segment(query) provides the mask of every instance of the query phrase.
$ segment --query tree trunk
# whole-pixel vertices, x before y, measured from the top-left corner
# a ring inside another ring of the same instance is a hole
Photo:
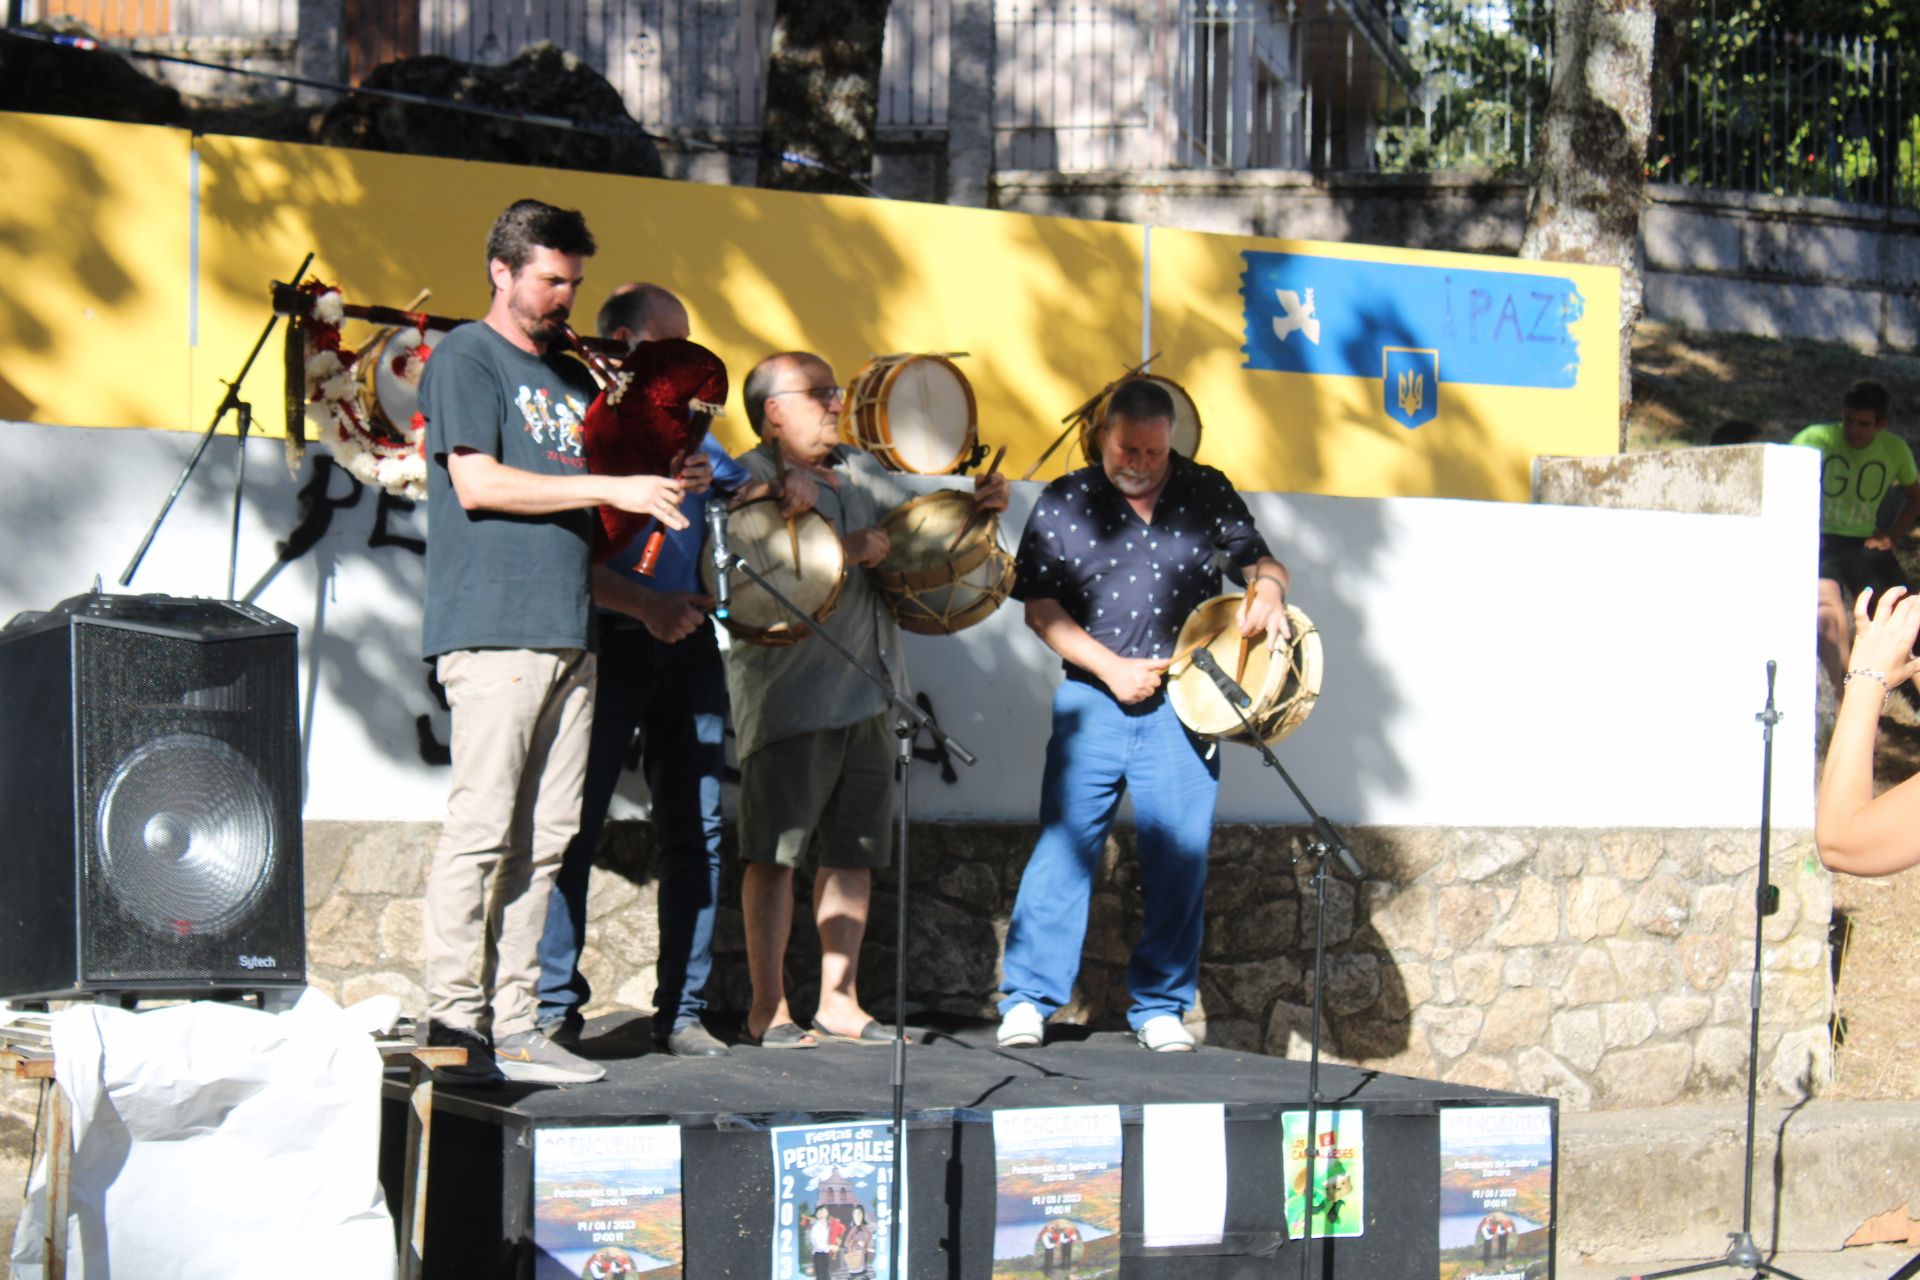
[[[1627,412],[1631,404],[1631,336],[1644,307],[1639,231],[1646,190],[1645,165],[1652,118],[1652,70],[1655,24],[1655,0],[1558,0],[1556,7],[1556,62],[1543,131],[1539,170],[1531,194],[1521,257],[1619,267],[1621,273],[1619,414],[1620,446],[1624,450]]]
[[[869,194],[880,69],[888,0],[777,0],[763,122],[763,148],[756,182],[762,187],[835,194]]]

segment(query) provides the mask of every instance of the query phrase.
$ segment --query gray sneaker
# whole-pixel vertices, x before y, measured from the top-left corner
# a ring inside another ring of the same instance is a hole
[[[510,1080],[528,1083],[587,1083],[604,1079],[604,1068],[557,1045],[536,1028],[496,1039],[494,1046],[494,1058],[503,1074]]]
[[[539,1031],[555,1044],[570,1051],[577,1049],[584,1038],[584,1021],[576,1015],[570,1015],[557,1021],[537,1024]]]

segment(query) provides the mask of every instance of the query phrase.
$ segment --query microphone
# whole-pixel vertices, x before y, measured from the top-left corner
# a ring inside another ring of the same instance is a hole
[[[1202,647],[1193,652],[1193,664],[1210,677],[1220,692],[1233,706],[1245,708],[1252,702],[1250,695],[1223,670],[1208,648]]]
[[[715,617],[725,619],[730,615],[731,595],[730,580],[734,559],[727,541],[727,526],[728,516],[724,501],[713,500],[706,503],[705,514],[710,536],[712,561],[716,572]]]

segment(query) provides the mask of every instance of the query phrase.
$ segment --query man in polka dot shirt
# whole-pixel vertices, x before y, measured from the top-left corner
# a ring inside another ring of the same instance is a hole
[[[1163,386],[1138,378],[1115,389],[1098,443],[1100,462],[1048,484],[1035,506],[1019,547],[1014,597],[1024,602],[1027,624],[1063,659],[1066,677],[1056,694],[1041,795],[1041,837],[1024,873],[1007,938],[999,1044],[1010,1048],[1040,1045],[1046,1018],[1070,1001],[1084,940],[1092,881],[1119,799],[1132,792],[1146,920],[1129,968],[1130,1022],[1143,1046],[1159,1051],[1191,1051],[1196,1043],[1180,1017],[1194,1001],[1201,944],[1207,857],[1220,766],[1210,743],[1194,739],[1175,715],[1162,690],[1180,627],[1196,606],[1219,591],[1222,560],[1250,588],[1241,617],[1242,634],[1286,637],[1287,571],[1270,553],[1240,496],[1222,473],[1172,452],[1173,404]]]

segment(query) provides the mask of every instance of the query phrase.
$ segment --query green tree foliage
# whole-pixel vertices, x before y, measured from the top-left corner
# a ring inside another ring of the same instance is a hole
[[[1656,181],[1786,196],[1819,196],[1854,202],[1910,206],[1916,203],[1915,139],[1920,132],[1920,102],[1906,89],[1920,63],[1893,33],[1914,27],[1915,0],[1886,5],[1873,0],[1733,0],[1715,0],[1687,25],[1685,54],[1664,103],[1649,151],[1649,175]]]
[[[1648,151],[1648,178],[1693,186],[1911,207],[1920,206],[1920,92],[1911,92],[1920,63],[1906,36],[1920,36],[1920,0],[1660,0],[1654,89],[1657,120]],[[1386,172],[1451,171],[1515,177],[1534,175],[1554,55],[1552,0],[1408,0],[1398,12],[1409,59],[1421,76],[1417,89],[1392,91],[1377,134],[1376,163]]]
[[[777,0],[763,123],[762,155],[757,178],[758,186],[834,194],[870,194],[865,178],[872,168],[875,122],[888,0]]]
[[[1529,169],[1550,83],[1553,12],[1550,0],[1517,0],[1512,5],[1481,0],[1411,0],[1398,14],[1407,37],[1406,54],[1421,78],[1415,90],[1395,89],[1376,144],[1380,168],[1386,172],[1475,171],[1498,176],[1517,176]]]
[[[1806,34],[1887,41],[1920,34],[1920,4],[1913,0],[1730,0],[1718,4],[1718,19],[1757,28],[1772,27]]]

